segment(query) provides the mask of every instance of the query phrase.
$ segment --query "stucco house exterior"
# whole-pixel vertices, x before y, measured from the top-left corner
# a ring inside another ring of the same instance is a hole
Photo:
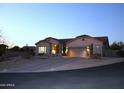
[[[101,37],[92,37],[88,35],[80,35],[82,36],[78,36],[74,38],[64,39],[58,39],[50,37],[43,39],[45,40],[40,40],[40,41],[36,43],[36,55],[41,54],[58,56],[58,55],[62,56],[77,57],[90,57],[95,54],[97,54],[101,56],[105,56],[105,52],[109,47],[109,43],[108,38],[107,36]]]

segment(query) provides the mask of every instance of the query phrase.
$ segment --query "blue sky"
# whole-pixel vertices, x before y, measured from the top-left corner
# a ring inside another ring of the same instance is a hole
[[[0,29],[3,33],[6,38],[9,42],[19,46],[23,46],[27,44],[29,45],[33,45],[38,41],[47,37],[64,38],[70,38],[75,37],[79,35],[85,34],[93,36],[108,36],[111,44],[114,41],[124,41],[124,4],[0,4]]]

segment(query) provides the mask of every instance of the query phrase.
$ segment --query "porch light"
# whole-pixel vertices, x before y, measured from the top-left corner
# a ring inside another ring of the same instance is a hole
[[[63,55],[63,51],[62,49],[62,53]]]
[[[90,52],[90,49],[88,45],[86,48],[87,52]]]

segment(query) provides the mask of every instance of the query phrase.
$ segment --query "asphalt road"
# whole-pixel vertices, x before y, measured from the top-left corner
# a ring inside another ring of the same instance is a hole
[[[40,89],[38,88],[45,89],[123,89],[124,87],[124,62],[120,62],[122,63],[118,63],[110,65],[98,67],[92,68],[82,69],[67,71],[50,72],[34,73],[1,73],[0,76],[0,88],[3,89],[11,88],[22,89]]]

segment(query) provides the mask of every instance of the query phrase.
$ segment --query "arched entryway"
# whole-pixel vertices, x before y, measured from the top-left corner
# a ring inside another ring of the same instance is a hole
[[[59,52],[59,46],[57,44],[53,43],[51,45],[51,54],[54,55],[58,54]]]

